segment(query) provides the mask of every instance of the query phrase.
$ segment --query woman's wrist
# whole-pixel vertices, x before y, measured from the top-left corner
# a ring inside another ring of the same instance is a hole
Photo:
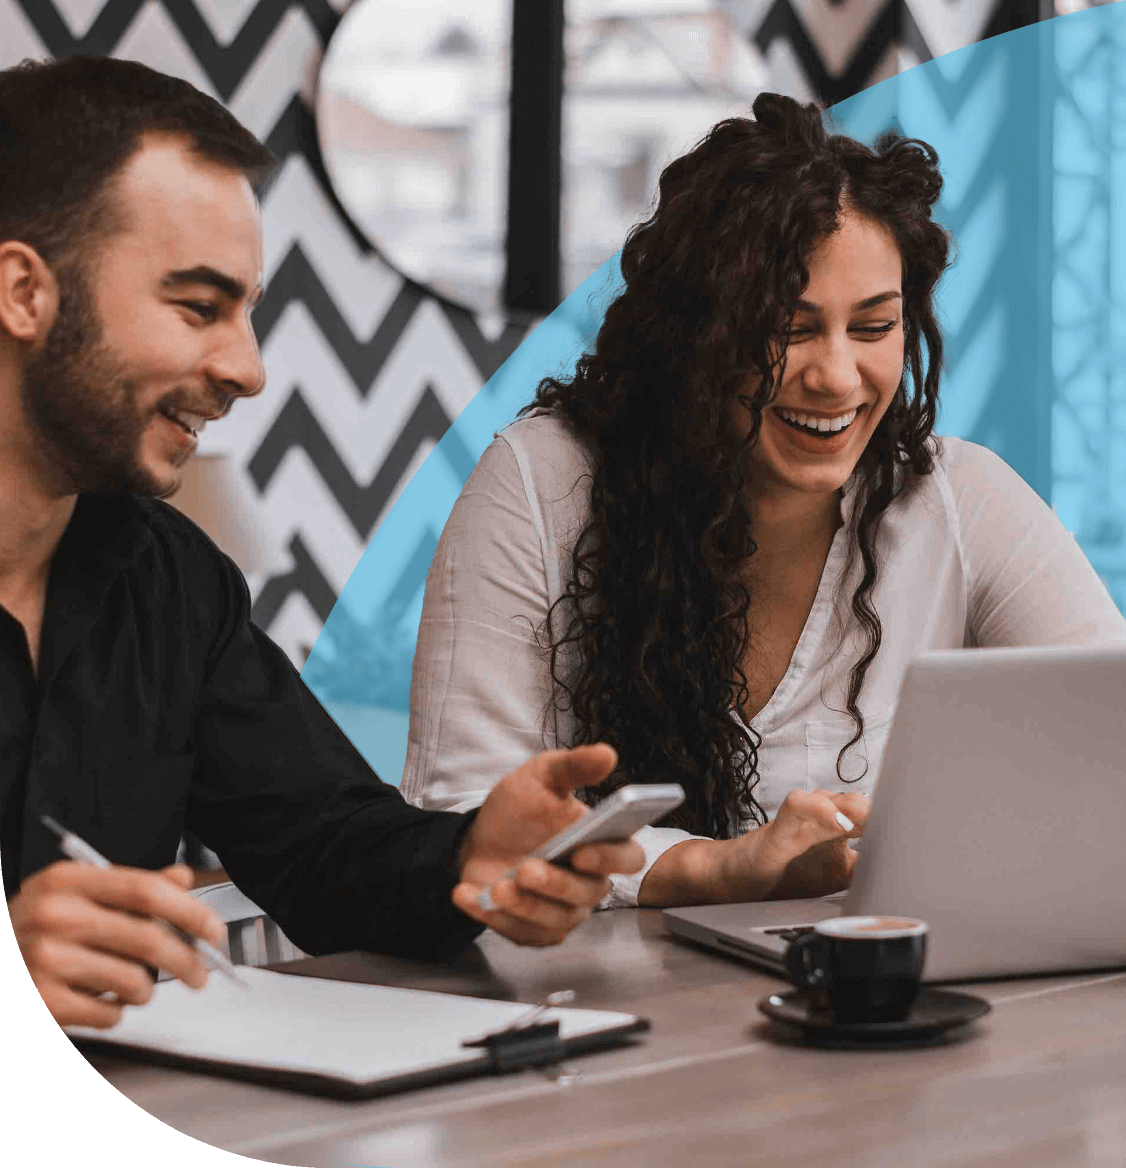
[[[641,884],[638,893],[638,906],[671,907],[704,903],[713,903],[750,898],[733,895],[739,887],[739,840],[688,839],[668,849],[654,862]]]

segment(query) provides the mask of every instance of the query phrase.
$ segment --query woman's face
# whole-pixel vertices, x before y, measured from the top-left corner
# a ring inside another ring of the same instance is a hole
[[[846,209],[837,231],[812,252],[809,261],[809,283],[797,307],[787,344],[785,371],[772,403],[764,411],[758,442],[751,452],[751,490],[762,499],[792,493],[819,494],[835,492],[847,481],[900,384],[904,360],[900,252],[892,234],[878,222]]]

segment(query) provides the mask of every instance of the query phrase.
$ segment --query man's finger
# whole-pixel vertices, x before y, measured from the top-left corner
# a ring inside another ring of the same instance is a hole
[[[55,940],[51,942],[51,975],[71,987],[97,994],[112,992],[123,1004],[142,1005],[150,1001],[153,991],[153,982],[146,968],[139,964],[111,954],[68,942]]]
[[[563,924],[546,926],[532,922],[499,908],[489,912],[482,911],[478,903],[478,897],[481,891],[477,886],[464,882],[454,888],[453,899],[456,906],[468,916],[517,944],[542,947],[558,944],[576,924],[586,917],[585,911],[576,917],[567,915]]]
[[[609,890],[609,880],[602,876],[577,873],[539,859],[531,859],[520,864],[515,871],[514,883],[517,890],[538,899],[545,899],[565,908],[591,908],[598,904]],[[537,910],[527,914],[519,913],[527,919],[543,920]],[[515,911],[511,897],[504,906],[510,913]]]
[[[645,852],[637,842],[631,839],[620,843],[589,844],[576,849],[570,860],[571,867],[577,871],[591,875],[632,874],[641,870],[645,863]]]
[[[171,880],[180,887],[189,891],[193,889],[195,881],[195,874],[187,864],[177,863],[160,870],[160,874]]]
[[[49,987],[40,989],[41,995],[51,1014],[61,1026],[86,1026],[104,1029],[114,1026],[121,1018],[123,1007],[118,1003],[75,990],[61,983],[54,983]]]
[[[542,778],[546,786],[561,797],[565,797],[576,788],[594,785],[606,778],[617,767],[618,757],[616,752],[609,744],[599,743],[577,747],[563,751],[551,751],[539,756],[535,761],[542,766]]]
[[[168,870],[157,872],[120,866],[104,869],[84,868],[79,870],[87,877],[74,889],[103,907],[164,921],[193,936],[214,941],[226,935],[225,929],[216,912],[192,896],[176,882],[176,877],[168,878]]]

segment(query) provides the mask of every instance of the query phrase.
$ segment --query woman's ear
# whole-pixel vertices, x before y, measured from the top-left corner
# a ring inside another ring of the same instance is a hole
[[[0,329],[13,339],[24,342],[36,348],[48,334],[57,314],[59,295],[58,283],[52,270],[34,248],[19,240],[0,241]]]

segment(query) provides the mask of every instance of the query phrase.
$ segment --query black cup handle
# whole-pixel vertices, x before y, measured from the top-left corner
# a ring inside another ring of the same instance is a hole
[[[817,933],[807,933],[797,938],[789,944],[785,953],[785,968],[790,979],[799,989],[824,989],[830,984],[829,961],[829,940]]]

